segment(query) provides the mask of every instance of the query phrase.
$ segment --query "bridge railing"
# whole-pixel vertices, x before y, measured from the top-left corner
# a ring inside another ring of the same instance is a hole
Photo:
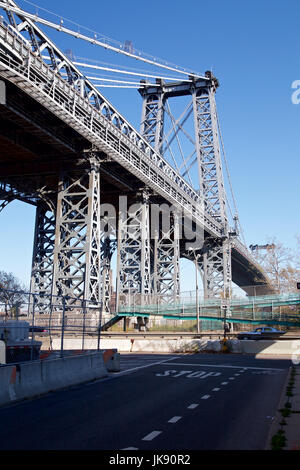
[[[94,86],[90,84],[91,90],[99,96],[98,107],[91,103],[88,96],[83,97],[77,89],[39,57],[32,53],[19,36],[15,34],[3,24],[0,24],[0,41],[4,47],[0,55],[0,74],[16,84],[64,120],[97,146],[122,165],[129,168],[151,187],[157,191],[172,203],[181,205],[198,223],[219,236],[222,234],[222,226],[203,210],[200,196],[161,155],[156,152],[151,146],[102,96]]]
[[[224,302],[222,298],[216,299],[200,299],[196,303],[196,297],[178,297],[166,304],[163,296],[156,295],[152,295],[147,298],[131,294],[119,309],[118,313],[122,315],[145,316],[161,316],[165,318],[196,318],[198,312],[200,319],[213,318],[223,319],[225,316],[225,305],[226,307],[226,319],[233,321],[251,322],[268,321],[279,321],[300,322],[300,293],[277,294],[264,296],[229,299]]]

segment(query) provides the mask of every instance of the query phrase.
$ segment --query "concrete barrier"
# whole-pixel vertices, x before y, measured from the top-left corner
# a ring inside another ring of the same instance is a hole
[[[104,362],[103,353],[99,351],[96,352],[91,354],[90,353],[91,361],[91,365],[94,375],[94,379],[99,378],[102,376],[107,376],[107,370]]]
[[[118,349],[108,349],[103,351],[103,358],[106,369],[110,372],[116,372],[120,371],[120,355],[117,350]]]
[[[116,349],[122,352],[130,352],[132,348],[132,341],[128,338],[121,339],[107,338],[100,338],[100,346],[101,350],[112,349]],[[66,338],[64,341],[64,349],[67,350],[82,349],[82,338]],[[87,338],[84,343],[85,350],[97,350],[98,346],[98,338],[93,338],[91,339]],[[52,348],[55,350],[60,350],[61,344],[60,338],[54,338],[52,342]]]
[[[242,345],[240,340],[232,339],[234,340],[227,340],[226,345],[231,353],[242,353]]]
[[[256,340],[242,340],[240,341],[243,354],[244,353],[251,354],[257,354],[277,356],[287,356],[291,358],[299,353],[300,356],[300,340]]]
[[[90,354],[79,355],[43,361],[37,361],[18,364],[18,366],[0,366],[0,406],[7,403],[14,401],[41,395],[48,392],[89,381],[107,376],[107,371],[103,359],[103,355],[100,351]]]
[[[101,351],[114,349],[120,352],[146,352],[159,353],[166,352],[164,353],[185,352],[202,350],[206,347],[207,339],[202,339],[196,340],[192,339],[176,338],[171,339],[165,338],[155,338],[151,339],[141,338],[123,338],[101,338],[100,343]],[[82,338],[69,338],[64,341],[64,348],[67,350],[73,350],[80,349],[82,345]],[[96,339],[85,341],[85,349],[97,349],[98,344]],[[54,339],[52,345],[54,350],[60,350],[60,339]]]
[[[92,359],[93,354],[86,354],[82,355],[79,355],[47,360],[41,363],[42,374],[43,380],[46,384],[49,392],[50,391],[74,385],[106,376],[108,374],[103,363],[101,368],[100,362]],[[98,354],[101,359],[101,353]]]
[[[219,340],[214,341],[210,340],[208,340],[205,349],[206,351],[221,352],[222,348],[221,341]]]
[[[0,369],[0,406],[16,399],[15,387],[16,379],[16,366],[1,366]]]
[[[35,362],[25,362],[18,365],[18,370],[17,379],[15,383],[15,392],[17,399],[23,399],[23,398],[36,396],[48,392],[47,384],[42,380],[41,361],[37,361]]]
[[[0,341],[0,364],[5,364],[6,362],[6,345],[4,341]]]

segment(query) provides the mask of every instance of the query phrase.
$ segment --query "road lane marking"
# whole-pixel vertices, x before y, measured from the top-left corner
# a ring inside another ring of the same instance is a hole
[[[241,376],[240,375],[239,373],[237,373],[233,375],[237,376]]]
[[[235,380],[235,378],[233,377],[229,377],[229,380]]]
[[[164,365],[164,364],[168,365],[167,363],[174,360],[174,359],[178,359],[175,356],[169,359],[157,362],[155,362],[130,369],[128,369],[124,371],[119,372],[115,372],[113,375],[114,377],[117,376],[124,375],[135,371],[138,370],[156,365]]]
[[[186,408],[190,409],[194,409],[200,405],[196,403],[190,405]]]
[[[168,423],[175,423],[179,421],[182,417],[183,416],[175,416],[169,420]]]
[[[219,391],[221,389],[219,388],[216,388],[212,389],[212,391]]]
[[[241,369],[241,366],[224,365],[224,364],[219,365],[213,364],[208,364],[188,363],[181,363],[176,361],[173,365],[180,366],[182,365],[187,366],[204,367],[211,368],[215,367],[222,368],[228,368]],[[284,371],[285,369],[280,368],[260,367],[245,367],[243,371],[245,372],[246,371],[250,369],[259,370],[267,370]],[[164,365],[164,362],[162,362],[161,365]]]
[[[138,448],[132,447],[127,447],[129,448],[120,449],[123,450],[140,450]]]
[[[206,399],[210,398],[210,395],[205,395],[200,398],[202,399]]]
[[[226,381],[224,382],[222,382],[221,385],[227,385],[229,383]]]
[[[154,431],[145,436],[142,440],[146,441],[150,441],[152,440],[160,434],[163,432],[161,431]]]
[[[160,372],[155,374],[157,376],[164,377],[169,376],[175,378],[181,377],[184,376],[190,378],[197,378],[204,379],[210,376],[216,377],[217,376],[221,375],[221,372],[202,372],[196,371],[198,372],[193,372],[189,370],[183,370],[179,371],[174,369],[170,370],[167,370],[161,373]]]

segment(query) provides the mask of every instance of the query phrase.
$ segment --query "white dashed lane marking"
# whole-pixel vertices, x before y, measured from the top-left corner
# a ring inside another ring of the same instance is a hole
[[[212,389],[212,391],[216,392],[220,390],[220,388],[216,388]]]
[[[225,381],[226,382],[222,382],[221,385],[227,385],[229,383]]]
[[[161,431],[154,431],[145,436],[142,440],[146,441],[150,441],[152,440],[160,434],[163,432]]]
[[[210,398],[210,395],[205,395],[200,398],[202,399],[206,399]]]
[[[237,366],[221,364],[220,365],[214,364],[208,364],[190,363],[186,363],[178,362],[178,358],[175,362],[174,360],[174,365],[179,366],[179,365],[199,367],[216,368],[225,368],[240,369],[239,372],[244,372],[250,370],[270,370],[281,371],[285,370],[281,368],[259,367],[250,367],[250,366],[243,369],[241,369],[241,366]],[[164,363],[160,364],[164,366]]]
[[[198,404],[194,404],[196,403],[190,405],[186,408],[190,409],[194,409],[200,405]]]
[[[168,423],[175,423],[179,421],[182,417],[183,416],[175,416],[169,420]]]

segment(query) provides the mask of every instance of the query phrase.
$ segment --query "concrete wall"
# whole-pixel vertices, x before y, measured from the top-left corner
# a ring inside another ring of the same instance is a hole
[[[204,349],[207,343],[207,339],[201,339],[197,340],[176,338],[172,339],[160,339],[162,338],[155,339],[133,338],[135,339],[121,338],[117,339],[111,338],[107,339],[105,338],[101,338],[100,345],[101,350],[112,349],[116,349],[121,352],[166,352],[166,353],[192,351],[200,350]],[[71,350],[81,349],[82,345],[82,338],[66,338],[64,341],[64,349]],[[85,339],[85,349],[97,349],[97,339]],[[54,350],[60,350],[60,339],[56,338],[53,341],[52,346]]]
[[[132,340],[125,338],[113,339],[115,338],[101,338],[100,343],[101,350],[110,349],[116,349],[120,352],[149,352],[158,353],[191,352],[199,350],[218,352],[222,350],[221,344],[219,340],[215,341],[207,339],[169,339],[155,338],[157,339],[135,338]],[[291,357],[298,354],[300,358],[300,340],[261,340],[257,341],[251,340],[240,340],[235,339],[226,341],[231,353],[260,354]],[[81,349],[82,345],[82,338],[66,338],[64,342],[64,349],[71,350]],[[97,339],[87,339],[85,341],[85,349],[97,349]],[[54,350],[60,350],[60,339],[54,339],[52,345]]]
[[[48,392],[107,376],[107,369],[105,366],[103,358],[103,352],[98,351],[94,353],[73,356],[43,361],[26,362],[15,365],[0,366],[0,405],[6,404],[14,401],[41,395]]]
[[[300,340],[263,340],[256,341],[252,340],[242,340],[242,352],[250,354],[259,354],[281,356],[279,355],[291,357],[298,354],[300,355]]]

